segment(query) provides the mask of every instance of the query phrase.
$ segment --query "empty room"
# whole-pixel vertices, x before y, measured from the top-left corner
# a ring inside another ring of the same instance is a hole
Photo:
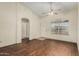
[[[79,3],[77,2],[0,2],[0,56],[78,56],[79,54],[79,15],[78,17],[79,11]]]

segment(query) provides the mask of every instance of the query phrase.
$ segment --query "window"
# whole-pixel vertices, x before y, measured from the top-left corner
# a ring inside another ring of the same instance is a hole
[[[65,21],[52,21],[51,24],[51,33],[53,34],[57,34],[68,35],[68,31],[69,21],[67,20],[63,20]]]

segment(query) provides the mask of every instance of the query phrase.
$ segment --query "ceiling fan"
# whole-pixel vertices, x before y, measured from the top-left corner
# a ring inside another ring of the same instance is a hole
[[[46,15],[44,16],[55,15],[53,14],[58,15],[58,12],[55,11],[61,11],[61,9],[54,10],[53,6],[53,2],[49,2],[49,11],[47,12],[43,12],[42,14]]]

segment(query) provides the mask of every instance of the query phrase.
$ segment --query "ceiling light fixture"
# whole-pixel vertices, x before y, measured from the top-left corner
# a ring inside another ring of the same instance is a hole
[[[59,14],[55,11],[61,11],[61,9],[54,10],[55,8],[53,6],[53,2],[49,2],[49,11],[47,12],[42,13],[46,15],[44,16],[56,15],[57,15]]]
[[[50,9],[48,15],[53,15],[54,14],[52,6],[52,2],[49,2],[50,6]]]

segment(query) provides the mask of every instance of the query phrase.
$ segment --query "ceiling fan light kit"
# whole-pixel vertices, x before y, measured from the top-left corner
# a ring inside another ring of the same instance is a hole
[[[42,14],[47,14],[44,16],[47,16],[58,15],[58,11],[57,13],[55,9],[54,11],[53,2],[49,2],[49,11]],[[62,9],[57,9],[60,11]]]
[[[53,12],[49,12],[48,15],[53,15],[54,13]]]

